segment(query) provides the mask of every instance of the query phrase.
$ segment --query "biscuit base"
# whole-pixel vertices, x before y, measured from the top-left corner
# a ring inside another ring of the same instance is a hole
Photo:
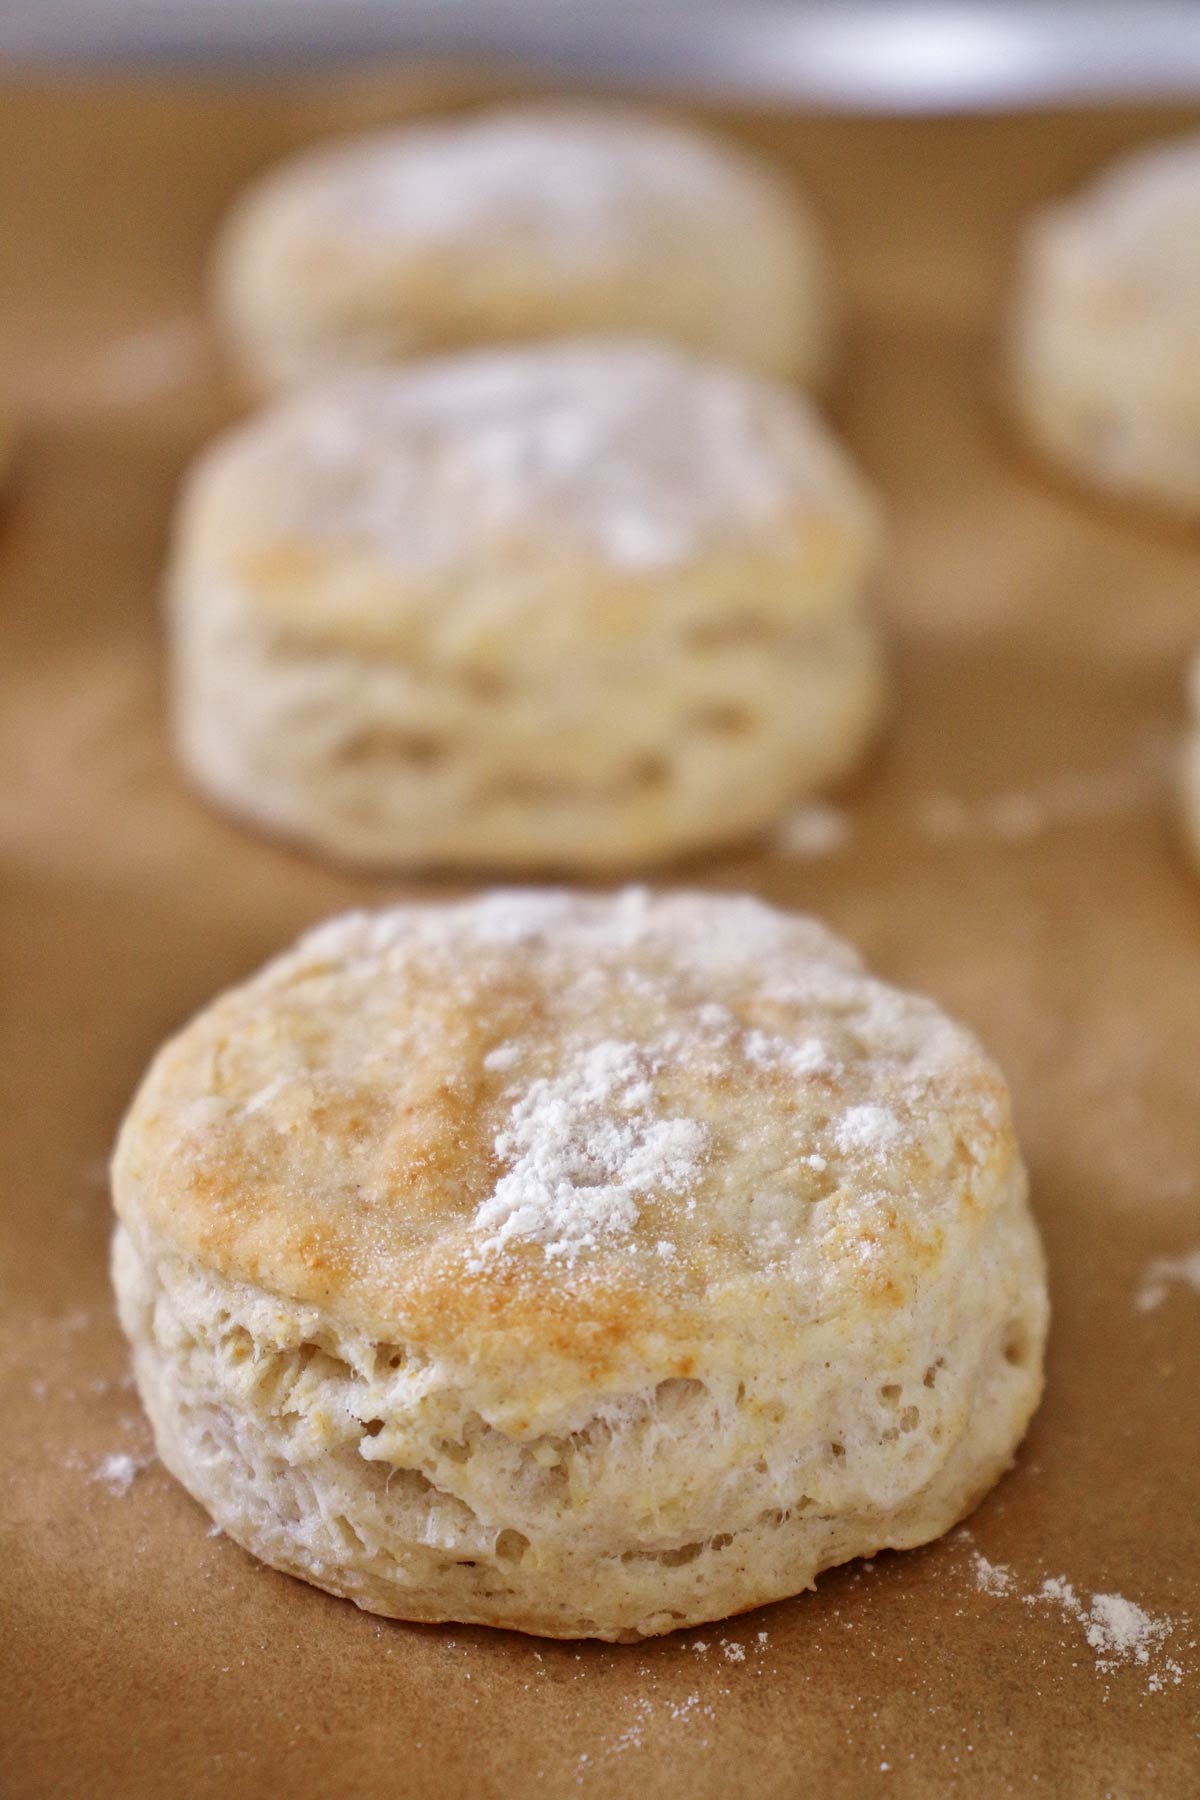
[[[114,1277],[137,1380],[162,1461],[224,1531],[260,1560],[372,1612],[417,1622],[457,1622],[510,1628],[545,1637],[633,1641],[730,1616],[810,1588],[822,1570],[884,1549],[905,1549],[931,1541],[965,1517],[1009,1465],[1040,1394],[1046,1316],[1038,1248],[1028,1217],[1006,1223],[1005,1252],[1028,1260],[1032,1278],[1017,1310],[988,1333],[981,1362],[955,1370],[952,1355],[917,1377],[912,1390],[927,1397],[930,1420],[906,1441],[924,1478],[875,1477],[877,1500],[832,1503],[855,1446],[824,1445],[829,1489],[782,1498],[775,1477],[742,1479],[739,1499],[717,1511],[681,1497],[674,1530],[652,1531],[638,1518],[656,1471],[647,1478],[639,1447],[651,1427],[661,1443],[658,1468],[685,1470],[714,1452],[711,1398],[700,1383],[668,1382],[631,1397],[623,1413],[609,1397],[600,1414],[566,1438],[526,1444],[505,1436],[468,1411],[464,1429],[462,1397],[438,1394],[436,1371],[426,1366],[420,1409],[402,1420],[358,1417],[377,1403],[389,1370],[416,1366],[403,1346],[368,1345],[343,1334],[315,1309],[294,1309],[157,1249],[141,1250],[120,1228],[114,1246]],[[408,1456],[431,1467],[449,1451],[451,1475],[469,1475],[473,1505],[435,1483],[420,1467],[374,1459],[371,1446],[399,1428],[419,1435],[433,1462],[414,1444]],[[569,1457],[600,1433],[606,1477],[616,1477],[602,1505]],[[537,1465],[550,1443],[569,1465],[531,1525],[531,1479],[546,1487],[547,1473]],[[935,1382],[943,1379],[967,1398],[938,1413]],[[713,1493],[728,1492],[730,1479],[715,1481]]]
[[[884,704],[885,674],[879,633],[865,606],[848,606],[778,639],[736,647],[715,675],[708,655],[680,653],[660,682],[589,678],[584,652],[577,673],[548,682],[535,726],[503,697],[482,700],[463,676],[298,646],[244,622],[215,595],[189,589],[175,603],[175,734],[181,758],[200,791],[237,817],[347,864],[380,870],[482,868],[536,873],[615,873],[752,838],[857,766],[876,733]]]

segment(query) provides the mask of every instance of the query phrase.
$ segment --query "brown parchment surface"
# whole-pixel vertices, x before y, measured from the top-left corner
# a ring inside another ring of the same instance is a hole
[[[492,1632],[383,1623],[256,1564],[221,1536],[152,1458],[108,1296],[105,1158],[125,1101],[156,1044],[190,1012],[324,914],[412,888],[348,878],[224,822],[185,789],[164,741],[156,591],[173,491],[188,456],[234,405],[196,328],[210,228],[243,180],[285,150],[337,126],[385,118],[452,91],[433,77],[251,87],[27,84],[0,88],[0,379],[23,423],[0,533],[0,1793],[17,1796],[798,1796],[1191,1796],[1199,1793],[1200,1296],[1176,1283],[1153,1311],[1135,1306],[1146,1261],[1200,1244],[1200,887],[1173,842],[1164,760],[1182,723],[1184,659],[1200,637],[1200,539],[1097,508],[1044,478],[1009,442],[994,408],[993,345],[1017,220],[1121,146],[1188,121],[1132,112],[904,123],[740,116],[721,121],[781,156],[808,185],[836,248],[847,322],[834,417],[889,502],[893,539],[880,594],[894,641],[897,711],[876,761],[843,799],[850,836],[836,853],[807,861],[759,849],[688,868],[687,878],[816,911],[857,942],[883,974],[929,992],[976,1028],[1010,1074],[1051,1266],[1054,1314],[1047,1397],[1015,1468],[958,1538],[825,1576],[815,1594],[641,1648],[559,1645]],[[1178,1621],[1170,1647],[1184,1674],[1154,1693],[1145,1666],[1101,1671],[1078,1620],[1022,1599],[1052,1575]],[[1008,1594],[980,1591],[973,1552],[1012,1570]],[[127,1493],[97,1477],[112,1455],[135,1459]]]

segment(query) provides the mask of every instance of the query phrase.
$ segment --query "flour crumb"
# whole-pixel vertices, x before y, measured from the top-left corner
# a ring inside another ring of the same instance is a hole
[[[850,821],[844,812],[826,803],[814,803],[800,808],[783,820],[774,837],[775,847],[784,855],[804,860],[814,860],[835,854],[845,846],[851,835]]]
[[[1083,1611],[1073,1585],[1063,1577],[1051,1577],[1045,1579],[1038,1590],[1033,1594],[1024,1596],[1026,1603],[1033,1604],[1043,1601],[1057,1604],[1074,1617],[1083,1618]]]
[[[1032,842],[1058,825],[1082,824],[1136,814],[1160,793],[1170,758],[1167,746],[1155,739],[1132,748],[1126,761],[1118,766],[1094,771],[1063,771],[1032,791],[1006,791],[971,802],[944,791],[932,791],[919,799],[914,817],[918,831],[932,842],[993,841],[1013,843]]]
[[[1153,1258],[1142,1270],[1134,1302],[1136,1310],[1143,1313],[1157,1310],[1165,1301],[1170,1286],[1176,1284],[1189,1288],[1195,1293],[1200,1294],[1200,1246],[1177,1256],[1164,1256]]]
[[[1180,1660],[1168,1652],[1168,1642],[1188,1620],[1155,1617],[1121,1595],[1104,1592],[1082,1597],[1072,1583],[1063,1576],[1047,1576],[1034,1591],[1020,1593],[1017,1575],[1006,1565],[994,1563],[972,1548],[971,1567],[978,1590],[989,1595],[1018,1597],[1027,1606],[1052,1606],[1081,1629],[1098,1673],[1109,1674],[1122,1669],[1141,1669],[1146,1675],[1146,1692],[1155,1693],[1184,1681],[1185,1670]],[[954,1535],[968,1545],[972,1542],[969,1527]],[[1190,1640],[1186,1648],[1196,1648]]]
[[[1129,1661],[1144,1666],[1149,1665],[1173,1630],[1172,1622],[1151,1616],[1133,1602],[1114,1594],[1098,1594],[1093,1597],[1085,1635],[1090,1646],[1097,1655],[1099,1669],[1107,1670]],[[1173,1658],[1162,1656],[1151,1673],[1151,1691],[1155,1691],[1166,1679],[1177,1685],[1182,1679],[1182,1668]]]
[[[670,1717],[676,1721],[689,1720],[698,1710],[710,1718],[714,1716],[712,1707],[708,1705],[701,1706],[701,1698],[699,1692],[693,1692],[677,1703],[670,1704],[668,1708]]]
[[[1108,1673],[1127,1665],[1147,1670],[1147,1690],[1152,1693],[1182,1682],[1184,1671],[1178,1660],[1166,1652],[1165,1646],[1176,1627],[1172,1620],[1154,1617],[1124,1596],[1108,1593],[1094,1594],[1086,1607],[1071,1583],[1060,1577],[1051,1577],[1033,1594],[1025,1596],[1027,1604],[1052,1603],[1081,1626],[1099,1672]]]
[[[746,1650],[742,1644],[731,1640],[723,1640],[721,1646],[722,1651],[726,1660],[731,1663],[743,1663],[746,1658]]]
[[[704,1640],[695,1640],[691,1646],[692,1650],[701,1654],[706,1653],[709,1647],[708,1642]]]
[[[977,1587],[983,1592],[992,1595],[1006,1595],[1014,1589],[1015,1581],[1012,1571],[1005,1565],[993,1563],[977,1551],[972,1555]]]
[[[105,1486],[109,1493],[115,1497],[123,1497],[127,1495],[137,1474],[145,1465],[127,1453],[112,1453],[104,1458],[93,1473],[92,1480]]]
[[[652,1703],[644,1697],[635,1699],[630,1703],[634,1717],[617,1738],[605,1747],[605,1755],[616,1755],[632,1749],[642,1749],[645,1729],[654,1723]]]

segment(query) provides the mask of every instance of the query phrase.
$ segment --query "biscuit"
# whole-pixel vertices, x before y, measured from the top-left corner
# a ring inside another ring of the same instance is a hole
[[[420,123],[373,136],[319,145],[265,176],[238,204],[220,239],[215,266],[216,305],[246,378],[262,392],[294,387],[342,369],[497,343],[608,333],[656,336],[773,374],[814,382],[827,370],[831,332],[825,259],[805,205],[783,180],[748,153],[686,127],[623,108],[542,102]]]
[[[461,355],[399,370],[362,372],[283,402],[224,439],[204,457],[185,495],[170,581],[176,738],[185,764],[209,795],[248,818],[359,865],[579,869],[628,867],[750,835],[856,763],[875,726],[883,694],[879,635],[863,596],[877,541],[873,502],[807,402],[782,388],[656,345],[610,341]]]
[[[1015,408],[1032,442],[1080,481],[1107,494],[1156,505],[1189,518],[1200,517],[1200,256],[1200,136],[1135,152],[1118,162],[1081,195],[1037,215],[1026,233],[1018,286],[1012,353]]]
[[[870,979],[854,953],[817,923],[735,897],[631,890],[612,897],[520,890],[336,918],[195,1019],[153,1062],[121,1130],[113,1164],[115,1288],[161,1459],[229,1535],[266,1562],[384,1615],[507,1626],[543,1635],[628,1639],[663,1633],[799,1592],[833,1563],[932,1540],[968,1512],[1008,1465],[1040,1396],[1047,1303],[1043,1264],[1003,1079],[972,1037],[930,1003]]]

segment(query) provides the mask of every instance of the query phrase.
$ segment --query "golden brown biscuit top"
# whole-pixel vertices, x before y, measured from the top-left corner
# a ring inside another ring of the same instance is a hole
[[[685,1374],[697,1346],[759,1305],[801,1322],[847,1309],[895,1308],[969,1220],[1010,1192],[1016,1157],[1004,1082],[970,1036],[928,1003],[869,979],[852,951],[813,921],[781,914],[751,899],[628,890],[612,898],[503,890],[454,905],[411,906],[335,919],[195,1019],[156,1059],[124,1123],[113,1167],[117,1211],[133,1231],[274,1296],[326,1308],[352,1329],[431,1351],[506,1334],[601,1375],[635,1345],[663,1368]]]
[[[864,487],[810,405],[789,390],[667,348],[634,341],[581,341],[438,358],[410,366],[341,376],[268,409],[209,449],[189,482],[177,546],[179,570],[285,630],[353,646],[394,641],[415,612],[437,655],[453,658],[473,632],[496,628],[583,637],[651,631],[661,578],[727,559],[737,604],[782,607],[791,618],[856,598],[875,546],[875,512]]]

